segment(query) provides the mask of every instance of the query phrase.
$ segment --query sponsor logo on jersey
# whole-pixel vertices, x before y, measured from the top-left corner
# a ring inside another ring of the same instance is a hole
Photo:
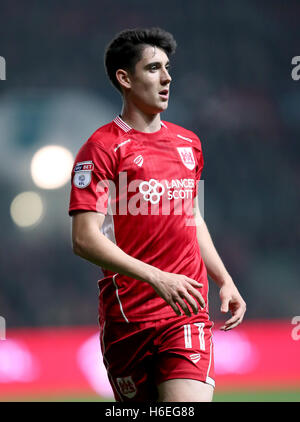
[[[160,200],[160,198],[163,194],[165,191],[165,187],[155,179],[150,179],[150,181],[149,182],[145,181],[140,184],[139,186],[139,190],[142,195],[143,193],[143,197],[145,201],[149,201],[153,204],[157,204]]]
[[[116,380],[119,387],[121,393],[126,397],[131,398],[135,396],[137,392],[136,386],[134,382],[133,381],[131,376],[127,376],[129,377],[117,378]]]
[[[193,149],[190,147],[177,147],[179,154],[183,163],[189,170],[193,170],[195,167],[195,160],[193,154]]]
[[[142,155],[138,155],[134,160],[134,163],[140,167],[143,165],[143,159]]]
[[[73,182],[75,186],[81,189],[85,188],[90,184],[91,180],[91,173],[94,168],[94,165],[92,161],[83,161],[85,162],[80,162],[75,165],[74,170],[74,175]]]
[[[150,179],[149,182],[144,181],[139,184],[139,190],[142,195],[144,200],[152,203],[150,204],[155,204],[159,203],[161,197],[167,190],[167,200],[178,199],[182,200],[185,199],[192,199],[193,195],[193,191],[195,184],[194,179],[173,179],[169,181],[165,180],[161,183],[154,179]]]
[[[200,356],[201,357],[199,353],[195,353],[197,354],[193,354],[189,355],[189,356],[194,363],[196,363],[200,360]]]

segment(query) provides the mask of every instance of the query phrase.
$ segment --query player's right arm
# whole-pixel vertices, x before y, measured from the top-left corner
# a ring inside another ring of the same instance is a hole
[[[181,310],[190,317],[191,313],[187,303],[188,303],[195,315],[198,311],[197,301],[201,308],[205,307],[204,299],[197,288],[202,287],[202,284],[184,275],[165,272],[157,268],[143,262],[127,254],[100,232],[105,216],[101,213],[90,211],[79,211],[72,214],[72,240],[73,250],[75,254],[107,270],[127,276],[148,283],[157,293],[161,297],[169,304],[177,315],[181,315]]]

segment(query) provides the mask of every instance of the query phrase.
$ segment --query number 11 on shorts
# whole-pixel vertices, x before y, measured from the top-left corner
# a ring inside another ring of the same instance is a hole
[[[191,324],[187,324],[183,326],[184,330],[184,336],[185,344],[185,348],[192,348],[192,343],[191,328]],[[205,351],[205,346],[204,331],[204,327],[205,323],[194,323],[195,326],[198,327],[199,334],[200,350]]]

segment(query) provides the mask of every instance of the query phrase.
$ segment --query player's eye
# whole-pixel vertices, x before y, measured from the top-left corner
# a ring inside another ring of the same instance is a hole
[[[157,68],[157,65],[151,65],[150,70],[150,71],[154,71],[157,70],[158,66]]]

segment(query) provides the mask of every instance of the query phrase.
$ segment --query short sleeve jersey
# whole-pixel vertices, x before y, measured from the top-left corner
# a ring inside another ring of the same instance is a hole
[[[72,170],[69,214],[79,211],[92,211],[104,214],[105,218],[101,231],[128,255],[167,272],[185,275],[204,284],[200,291],[207,303],[208,286],[206,269],[201,256],[193,213],[193,204],[203,166],[203,159],[201,143],[198,137],[192,132],[169,122],[161,122],[160,130],[153,133],[144,133],[131,128],[118,116],[110,123],[99,128],[79,150]],[[99,282],[99,314],[101,320],[109,318],[118,321],[140,321],[155,320],[175,316],[173,309],[164,301],[148,283],[103,269],[104,276]],[[203,312],[208,313],[208,304]]]

